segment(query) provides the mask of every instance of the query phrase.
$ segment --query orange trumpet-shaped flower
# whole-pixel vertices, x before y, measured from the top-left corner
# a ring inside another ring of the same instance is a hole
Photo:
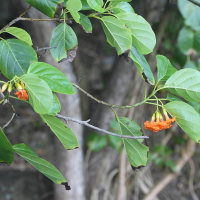
[[[18,96],[18,98],[22,99],[23,100],[28,100],[29,98],[28,94],[27,94],[26,90],[23,89],[18,91],[14,94]]]

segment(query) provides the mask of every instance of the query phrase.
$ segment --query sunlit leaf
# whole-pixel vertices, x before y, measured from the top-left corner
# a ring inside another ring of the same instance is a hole
[[[128,12],[135,13],[134,10],[130,4],[126,2],[120,2],[112,1],[114,2],[110,2],[109,6],[111,9],[111,10],[114,14],[118,14],[124,12]]]
[[[61,108],[59,100],[56,94],[53,92],[53,102],[49,113],[47,114],[55,116],[56,114],[60,112]]]
[[[87,0],[87,2],[91,8],[101,13],[104,12],[104,8],[102,8],[103,4],[104,4],[103,0]]]

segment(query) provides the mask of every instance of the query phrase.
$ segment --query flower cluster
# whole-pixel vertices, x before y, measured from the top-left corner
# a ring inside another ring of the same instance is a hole
[[[172,125],[170,124],[176,120],[176,117],[175,117],[171,119],[169,117],[165,109],[163,107],[163,113],[165,116],[166,121],[163,120],[162,114],[158,111],[155,111],[157,112],[153,114],[150,124],[147,120],[144,124],[145,129],[152,130],[150,131],[157,132],[163,129],[167,129],[171,127]],[[156,117],[156,123],[155,120],[155,115]]]

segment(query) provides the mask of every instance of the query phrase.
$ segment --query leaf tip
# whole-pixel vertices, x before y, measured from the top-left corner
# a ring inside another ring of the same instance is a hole
[[[145,81],[146,82],[151,85],[154,85],[147,77],[144,72],[144,70],[142,74],[142,75]]]
[[[64,185],[66,190],[71,190],[71,188],[68,184],[68,182],[64,182],[60,184],[63,185]]]

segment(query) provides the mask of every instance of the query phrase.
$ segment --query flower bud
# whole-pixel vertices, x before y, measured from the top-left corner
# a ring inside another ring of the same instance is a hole
[[[15,83],[16,89],[19,91],[23,89],[21,85],[19,83]]]
[[[25,87],[24,83],[22,82],[24,81],[20,81],[20,84],[22,87],[23,90]]]
[[[12,84],[10,83],[8,87],[8,92],[10,93],[12,90]]]
[[[155,112],[152,116],[151,121],[155,121]]]
[[[163,121],[163,117],[161,113],[159,111],[159,117],[160,121]]]
[[[8,83],[5,83],[2,87],[1,92],[3,92],[7,89]]]
[[[164,115],[166,120],[170,119],[169,118],[167,111],[166,112],[165,108],[162,108],[163,112]]]
[[[160,120],[160,112],[158,111],[156,111],[156,122],[159,122]]]

